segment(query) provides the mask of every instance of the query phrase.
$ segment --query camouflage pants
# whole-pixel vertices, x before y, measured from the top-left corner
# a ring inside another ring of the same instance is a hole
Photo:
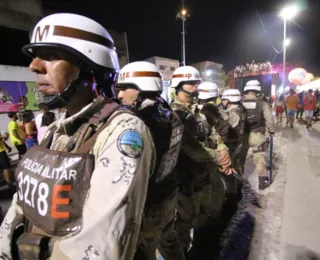
[[[247,155],[249,148],[252,148],[253,154],[253,161],[260,177],[265,176],[266,176],[266,169],[265,148],[265,136],[263,133],[259,132],[251,132],[247,137],[243,144],[243,148],[240,157],[240,161],[242,169],[242,172],[244,172],[244,167],[246,160]]]
[[[185,260],[184,255],[176,234],[174,230],[174,222],[176,210],[177,200],[176,195],[173,199],[167,200],[160,204],[151,205],[146,208],[144,212],[144,218],[143,216],[142,226],[139,238],[139,244],[137,252],[134,258],[136,260],[156,260],[156,251],[157,247],[164,259],[169,260]]]
[[[212,184],[204,185],[201,190],[197,191],[193,191],[192,194],[186,194],[182,191],[178,193],[178,204],[177,208],[176,229],[179,241],[182,245],[183,249],[186,250],[190,247],[191,241],[190,230],[193,228],[199,227],[206,224],[208,216],[211,214],[212,202],[211,198],[212,196]]]
[[[242,175],[242,169],[240,159],[240,155],[243,151],[245,149],[241,149],[241,151],[236,151],[238,146],[238,144],[233,145],[232,143],[232,145],[228,145],[230,155],[232,159],[232,165],[238,174]],[[223,177],[226,187],[226,193],[229,194],[237,194],[239,185],[241,185],[241,184],[235,177],[231,175],[229,176],[223,175]],[[246,154],[248,152],[247,148],[246,150]],[[236,152],[237,154],[234,153]]]
[[[225,201],[225,196],[227,185],[224,179],[224,177],[217,167],[214,167],[212,173],[212,201],[211,216],[214,218],[218,218],[220,217],[222,208]]]

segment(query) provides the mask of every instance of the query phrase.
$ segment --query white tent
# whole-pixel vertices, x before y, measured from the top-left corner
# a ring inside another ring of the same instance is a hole
[[[307,84],[299,86],[297,86],[297,89],[300,91],[308,91],[310,89],[314,90],[319,89],[320,91],[320,79],[313,81]]]

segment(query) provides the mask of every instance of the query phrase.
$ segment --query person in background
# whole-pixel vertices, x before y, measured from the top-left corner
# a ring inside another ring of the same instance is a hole
[[[277,124],[282,123],[282,121],[284,110],[284,96],[285,95],[281,94],[277,97],[275,109],[276,112]]]
[[[25,108],[29,105],[29,101],[27,97],[25,96],[21,96],[19,99],[19,103],[22,105],[23,109],[27,109]]]
[[[314,94],[313,96],[313,90],[309,88],[308,93],[304,98],[305,110],[306,126],[308,130],[310,126],[311,128],[312,126],[311,122],[313,117],[315,108],[316,106],[317,100],[315,96]]]
[[[10,161],[8,156],[6,152],[6,150],[10,153],[12,149],[7,145],[5,141],[9,138],[8,133],[1,131],[0,134],[0,168],[3,172],[3,176],[8,185],[10,190],[14,192],[13,179],[10,174]]]
[[[42,120],[41,124],[39,128],[37,128],[38,130],[38,134],[37,139],[38,137],[38,143],[40,144],[46,132],[47,132],[48,126],[56,120],[55,115],[53,112],[44,112],[43,117],[42,115]]]
[[[25,153],[26,153],[27,149],[25,145],[25,139],[21,130],[17,122],[18,118],[17,113],[15,112],[11,112],[7,114],[9,115],[8,116],[11,120],[9,124],[8,125],[9,135],[12,145],[14,145],[18,151],[19,155],[19,159],[21,159]]]
[[[286,97],[285,102],[287,110],[287,119],[289,122],[291,128],[293,127],[295,116],[295,114],[297,110],[299,102],[298,97],[295,93],[295,91],[294,89],[290,89],[289,94],[290,92],[289,96]]]
[[[304,110],[304,91],[303,91],[299,93],[298,96],[299,100],[298,109],[296,116],[296,119],[302,120],[302,118]]]
[[[41,127],[42,123],[42,118],[45,112],[49,112],[48,108],[44,105],[46,104],[40,103],[38,106],[40,110],[39,114],[35,117],[35,123],[38,130]]]
[[[38,145],[37,136],[37,130],[36,125],[34,119],[35,119],[34,116],[33,112],[30,110],[25,110],[23,113],[23,122],[26,134],[26,141],[25,143],[28,150],[34,146]]]
[[[318,120],[319,110],[320,94],[318,88],[316,91],[315,89],[314,96],[315,96],[317,101],[316,103],[316,107],[315,107],[313,120],[316,121]]]
[[[217,105],[221,104],[221,100],[222,94],[221,94],[217,97],[216,101],[216,105]]]

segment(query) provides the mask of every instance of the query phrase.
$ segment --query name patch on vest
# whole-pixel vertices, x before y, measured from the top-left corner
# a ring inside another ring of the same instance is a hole
[[[256,107],[257,103],[255,102],[243,102],[243,106],[247,109],[256,109]]]
[[[63,235],[80,229],[82,224],[82,209],[87,192],[90,186],[90,179],[94,168],[94,164],[93,156],[88,154],[73,154],[51,150],[40,147],[35,147],[27,152],[17,168],[15,175],[17,181],[19,202],[26,217],[30,220],[37,226],[46,232],[53,235]]]

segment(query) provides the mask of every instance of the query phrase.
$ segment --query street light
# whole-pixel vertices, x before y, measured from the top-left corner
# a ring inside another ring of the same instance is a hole
[[[287,47],[291,44],[291,40],[289,39],[285,39],[283,44],[284,44],[285,47]]]
[[[209,69],[205,71],[205,75],[208,77],[210,77],[213,73],[214,72],[210,69]]]
[[[286,47],[290,44],[290,40],[288,39],[287,38],[287,20],[289,20],[293,18],[297,13],[298,10],[297,10],[296,6],[286,6],[288,7],[283,8],[280,14],[284,21],[283,40],[283,72],[282,70],[283,85],[285,88],[286,84],[286,79],[285,75],[286,65]]]
[[[280,14],[281,17],[285,19],[291,19],[296,15],[298,11],[296,7],[297,6],[288,6],[284,8],[283,8]]]
[[[185,24],[186,20],[189,16],[189,15],[186,9],[183,8],[176,16],[176,19],[181,19],[182,21],[182,62],[185,67],[186,65],[186,58],[185,41]]]

